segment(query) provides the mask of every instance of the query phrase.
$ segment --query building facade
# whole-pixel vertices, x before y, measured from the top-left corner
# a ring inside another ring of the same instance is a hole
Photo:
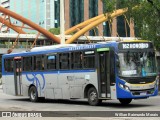
[[[91,18],[104,13],[104,7],[105,7],[101,1],[99,0],[64,0],[65,4],[65,29],[67,29],[75,25]],[[134,37],[134,24],[132,20],[130,22],[130,26],[128,26],[127,27],[126,22],[123,17],[124,16],[120,16],[120,17],[113,19],[113,21],[111,24],[107,22],[105,22],[97,27],[100,29],[95,31],[93,30],[86,34],[92,36],[96,35],[113,36],[130,37],[128,36]],[[59,27],[60,25],[60,0],[55,0],[55,27]]]
[[[51,28],[55,28],[60,27],[60,0],[1,0],[1,5],[19,14],[28,19],[29,19],[42,27],[48,30]],[[104,7],[103,3],[99,0],[64,0],[65,4],[65,29],[67,29],[84,21],[103,13],[104,11]],[[132,21],[131,22],[130,26],[126,27],[125,26],[126,24],[123,18],[124,17],[119,17],[115,19],[114,18],[112,24],[107,22],[105,22],[97,27],[99,28],[99,29],[88,31],[87,35],[95,36],[96,35],[113,36],[117,36],[126,37],[124,36],[130,37],[128,36],[134,37],[134,25]],[[12,19],[12,23],[19,25],[20,25],[19,21]],[[33,33],[29,30],[25,32]],[[11,34],[14,30],[10,30],[12,31]]]
[[[26,18],[31,20],[33,22],[48,30],[51,28],[55,27],[54,24],[54,0],[10,0],[10,10],[11,10]],[[12,21],[16,24],[18,24],[16,20],[14,21]]]
[[[0,0],[0,5],[5,8],[8,9],[10,8],[10,0]],[[0,23],[0,29],[1,27],[0,31],[3,32],[8,32],[7,26],[3,25],[4,24]],[[6,16],[2,13],[0,13],[0,17],[1,16],[6,19],[8,19],[8,16]]]
[[[12,11],[30,20],[35,23],[48,30],[55,27],[54,20],[55,20],[54,16],[54,6],[53,8],[55,1],[53,0],[1,0],[1,6],[11,10]],[[19,21],[12,18],[11,20],[13,24],[20,25],[22,24]],[[26,32],[33,32],[30,30],[26,30]],[[13,32],[11,29],[11,33]]]

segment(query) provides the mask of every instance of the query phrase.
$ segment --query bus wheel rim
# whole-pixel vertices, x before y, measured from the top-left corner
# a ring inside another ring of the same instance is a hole
[[[31,94],[31,98],[34,100],[36,96],[36,92],[34,91],[32,91]]]
[[[96,92],[92,91],[90,94],[90,99],[91,101],[95,101],[97,99],[97,95]]]

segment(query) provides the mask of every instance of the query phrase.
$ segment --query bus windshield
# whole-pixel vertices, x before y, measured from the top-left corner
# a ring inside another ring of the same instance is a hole
[[[128,52],[123,52],[122,54],[122,52],[118,54],[119,59],[118,60],[118,68],[119,66],[118,72],[119,76],[126,77],[138,77],[151,76],[155,76],[156,74],[156,70],[155,53],[153,52],[146,52],[148,51],[142,52],[134,52],[126,51]]]

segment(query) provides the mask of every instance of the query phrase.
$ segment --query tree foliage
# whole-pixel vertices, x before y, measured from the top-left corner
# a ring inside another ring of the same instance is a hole
[[[135,29],[136,37],[140,37],[143,39],[145,39],[153,41],[153,42],[157,48],[158,49],[160,49],[160,0],[101,0],[105,6],[105,12],[113,12],[115,9],[124,8],[128,7],[128,11],[126,14],[127,18],[130,19],[130,18],[134,19],[135,25]]]
[[[49,29],[49,33],[50,32],[55,35],[59,35],[60,33],[60,28],[59,27],[57,28],[53,28]]]

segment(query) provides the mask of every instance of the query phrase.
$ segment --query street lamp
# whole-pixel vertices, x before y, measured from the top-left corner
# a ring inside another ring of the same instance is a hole
[[[61,40],[61,44],[65,44],[65,37],[64,30],[65,32],[64,21],[64,0],[60,0],[60,32],[61,36],[60,34]]]

